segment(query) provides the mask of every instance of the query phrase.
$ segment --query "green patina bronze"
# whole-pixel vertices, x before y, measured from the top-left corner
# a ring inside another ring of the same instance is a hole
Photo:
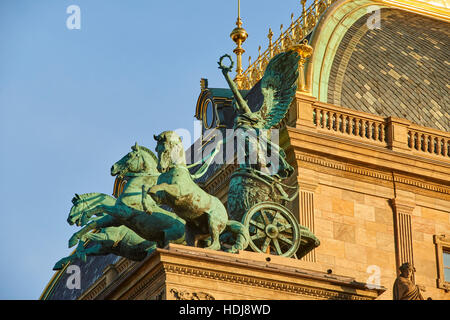
[[[130,152],[112,166],[111,175],[117,175],[127,178],[127,183],[118,199],[106,200],[110,196],[100,197],[94,202],[83,202],[78,209],[78,204],[71,208],[67,223],[85,227],[73,235],[69,241],[69,248],[75,245],[80,241],[84,242],[89,237],[95,237],[87,234],[92,230],[102,228],[124,226],[146,241],[155,242],[159,248],[171,242],[184,243],[184,235],[185,221],[173,213],[158,206],[152,198],[148,197],[143,202],[142,197],[142,188],[147,190],[156,184],[159,175],[156,156],[147,148],[135,144]],[[141,255],[134,251],[139,240],[131,234],[122,230],[122,235],[128,235],[121,238],[123,251],[118,255],[131,257]],[[151,245],[146,248],[146,252],[151,249]],[[109,233],[113,236],[119,236],[119,232],[114,235]],[[132,242],[125,242],[132,238]],[[94,215],[99,216],[92,219]]]
[[[229,75],[232,69],[233,61],[229,55],[222,56],[218,63],[221,70],[234,96],[233,105],[237,113],[234,126],[236,131],[235,135],[242,135],[241,144],[236,147],[243,150],[245,163],[239,163],[239,168],[232,174],[229,186],[228,199],[227,203],[229,216],[233,219],[240,221],[248,228],[250,239],[249,244],[253,251],[273,254],[290,257],[302,256],[320,244],[319,240],[305,227],[299,225],[291,212],[282,205],[287,201],[291,201],[298,195],[298,188],[285,185],[281,181],[291,176],[294,170],[286,160],[285,152],[279,145],[271,140],[270,133],[264,131],[279,127],[287,112],[297,89],[298,67],[299,57],[296,52],[288,51],[277,55],[270,61],[259,84],[263,100],[257,111],[251,109],[257,109],[257,105],[251,107],[242,96],[234,82]],[[276,164],[266,159],[268,154],[275,155]],[[228,66],[223,64],[223,58],[228,58],[232,63]],[[285,189],[296,189],[290,198]],[[248,162],[252,155],[256,163]]]
[[[246,144],[237,145],[241,148],[250,145],[250,149],[246,152],[246,159],[255,154],[261,155],[256,157],[258,164],[240,163],[240,168],[253,169],[277,178],[287,178],[294,172],[293,168],[289,165],[285,159],[286,155],[277,143],[272,143],[269,130],[279,126],[288,111],[297,88],[298,66],[299,57],[297,53],[290,51],[289,52],[281,53],[271,59],[260,82],[261,93],[263,97],[263,101],[258,111],[252,112],[250,107],[239,91],[235,83],[230,76],[231,66],[225,66],[222,61],[226,56],[232,62],[231,56],[227,55],[222,56],[218,63],[221,70],[234,96],[234,100],[233,105],[237,113],[235,120],[234,128],[237,133],[243,135],[249,130],[254,134],[244,138],[247,140]],[[270,163],[264,163],[265,156],[270,153],[276,154],[279,161],[277,168],[270,168]],[[255,138],[259,138],[259,143],[256,141],[247,141]]]
[[[58,261],[53,268],[53,270],[61,270],[66,264],[71,263],[76,257],[85,262],[87,256],[93,256],[106,255],[111,253],[116,255],[125,257],[131,260],[138,261],[143,259],[156,248],[156,242],[146,240],[124,225],[120,225],[120,221],[113,217],[105,214],[93,219],[89,222],[100,232],[82,234],[76,250],[73,254]],[[87,193],[89,194],[76,195],[72,201],[73,205],[70,215],[74,215],[94,207],[101,204],[110,206],[114,206],[116,202],[115,198],[105,194],[99,193]],[[93,245],[89,247],[85,247],[87,241],[91,241]]]

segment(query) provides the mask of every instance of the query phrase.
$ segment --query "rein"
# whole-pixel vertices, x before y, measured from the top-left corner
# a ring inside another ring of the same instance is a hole
[[[207,156],[203,158],[199,161],[186,167],[187,169],[192,168],[198,165],[203,162],[204,162],[202,166],[193,174],[191,174],[191,178],[195,180],[203,176],[207,171],[212,161],[219,151],[222,144],[223,144],[224,140],[219,140],[214,150]]]
[[[157,177],[161,174],[143,173],[139,173],[127,172],[124,174],[117,175],[119,178],[134,177],[146,176],[147,177]]]

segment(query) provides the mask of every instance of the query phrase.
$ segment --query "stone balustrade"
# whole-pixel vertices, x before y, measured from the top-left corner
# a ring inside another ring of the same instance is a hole
[[[329,104],[317,101],[315,98],[297,92],[295,101],[297,114],[296,119],[296,127],[301,128],[351,139],[379,146],[382,146],[392,150],[416,155],[425,156],[450,160],[450,133],[431,128],[421,126],[405,119],[390,117],[384,117]]]

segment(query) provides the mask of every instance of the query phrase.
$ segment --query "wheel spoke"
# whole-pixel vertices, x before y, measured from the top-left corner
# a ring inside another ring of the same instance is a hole
[[[291,245],[293,245],[293,241],[292,240],[285,237],[284,235],[280,234],[278,235],[278,239],[287,243]]]
[[[277,221],[277,219],[280,214],[279,210],[278,212],[277,210],[276,213],[274,215],[274,221]]]
[[[266,236],[265,233],[256,233],[255,235],[251,236],[251,240],[257,240]]]
[[[274,238],[276,239],[273,239],[273,242],[278,255],[282,255],[282,253],[279,242],[278,243],[278,239]]]
[[[265,230],[265,225],[254,220],[250,220],[250,222],[249,223],[253,225],[262,230]]]
[[[250,234],[249,245],[253,251],[289,257],[295,256],[300,243],[300,232],[297,221],[291,212],[283,206],[276,203],[268,202],[256,205],[247,212],[243,220],[243,224],[247,227]]]
[[[279,232],[285,231],[285,230],[293,228],[292,227],[292,225],[290,224],[286,224],[284,225],[283,225],[279,227],[278,228]]]
[[[271,241],[271,238],[267,237],[265,240],[265,241],[261,249],[261,251],[265,253]]]
[[[261,212],[260,210],[262,216],[264,220],[264,222],[266,225],[270,224],[270,222],[266,214],[262,209]]]

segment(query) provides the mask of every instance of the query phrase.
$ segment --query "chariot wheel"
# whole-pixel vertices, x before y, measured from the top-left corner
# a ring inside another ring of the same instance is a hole
[[[262,202],[249,209],[242,219],[242,222],[249,232],[250,236],[249,246],[256,252],[264,253],[288,257],[295,255],[299,247],[301,238],[300,229],[298,223],[292,213],[286,207],[274,202]]]

